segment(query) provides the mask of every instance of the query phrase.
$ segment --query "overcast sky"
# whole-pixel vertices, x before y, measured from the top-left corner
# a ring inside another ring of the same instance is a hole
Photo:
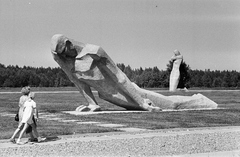
[[[57,67],[58,65],[53,59],[50,52],[50,39],[55,34],[63,34],[68,37],[84,43],[88,43],[101,46],[116,63],[122,63],[129,65],[133,68],[143,68],[156,66],[161,70],[165,70],[174,50],[178,49],[184,57],[184,61],[193,69],[206,70],[204,69],[217,70],[235,70],[240,71],[240,0],[0,0],[0,63],[6,65],[12,65],[40,67]]]

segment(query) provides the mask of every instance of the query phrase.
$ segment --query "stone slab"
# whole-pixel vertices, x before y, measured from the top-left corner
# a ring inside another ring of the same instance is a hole
[[[97,124],[101,122],[89,121],[88,121],[86,122],[75,122],[78,124]]]
[[[112,128],[125,127],[127,125],[117,124],[95,124],[98,126],[107,127]]]
[[[41,117],[42,119],[49,120],[58,121],[62,121],[62,118],[60,118],[54,117],[56,118],[52,117],[54,118],[48,117]]]
[[[79,122],[79,120],[70,120],[60,119],[59,117],[60,122],[67,122],[65,123],[70,122]]]
[[[53,115],[49,114],[44,114],[46,115],[42,114],[41,113],[41,117],[56,117],[58,115],[52,114]]]
[[[115,132],[109,133],[89,134],[62,136],[58,140],[39,143],[31,145],[19,145],[8,143],[4,140],[0,140],[0,156],[76,156],[150,156],[163,156],[190,155],[194,154],[196,155],[213,153],[214,152],[231,152],[236,150],[240,150],[240,127],[219,127],[217,128],[206,128],[174,129],[159,130],[153,131],[131,132],[117,133]]]
[[[2,116],[15,117],[16,114],[9,114],[3,113],[5,114],[0,114]]]
[[[127,132],[131,132],[144,131],[150,131],[148,129],[134,128],[129,127],[125,128],[119,128],[117,129],[123,131]]]
[[[148,112],[146,111],[129,111],[125,110],[127,111],[105,111],[91,112],[85,112],[71,111],[63,111],[61,112],[66,113],[74,115],[84,115],[99,114],[103,114],[118,113],[133,113],[144,112]]]
[[[70,111],[63,111],[61,112],[66,113],[74,115],[85,115],[100,114],[107,114],[122,113],[139,113],[150,112],[148,111],[130,111],[126,110],[120,111],[114,110],[116,111],[104,111],[90,112],[86,112]],[[171,109],[165,109],[159,112],[159,113],[164,112],[178,112],[185,111],[196,110],[200,111],[205,110],[214,110],[216,109],[202,108],[200,109],[179,109],[175,110]],[[221,109],[225,109],[223,108],[217,108],[218,110]]]

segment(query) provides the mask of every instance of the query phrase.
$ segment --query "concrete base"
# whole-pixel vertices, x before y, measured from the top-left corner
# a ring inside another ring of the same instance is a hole
[[[202,128],[180,129],[173,129],[150,131],[115,133],[86,134],[69,136],[61,136],[59,140],[48,141],[41,143],[18,145],[9,143],[5,140],[0,140],[0,156],[6,157],[7,156],[122,156],[179,156],[191,156],[203,154],[210,156],[211,152],[219,153],[228,151],[232,152],[234,151],[239,153],[240,147],[240,127],[220,127],[216,128]]]

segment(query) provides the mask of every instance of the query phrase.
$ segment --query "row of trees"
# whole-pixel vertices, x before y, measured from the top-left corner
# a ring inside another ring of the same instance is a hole
[[[226,70],[222,71],[218,70],[212,71],[210,69],[204,70],[193,70],[184,62],[183,61],[180,67],[180,81],[178,85],[178,88],[182,88],[187,87],[187,88],[194,87],[198,87],[211,88],[220,87],[229,88],[227,87],[236,88],[240,88],[240,72],[234,71],[235,70],[231,71]],[[168,62],[166,70],[160,70],[156,67],[150,68],[146,68],[143,70],[142,68],[138,69],[132,70],[130,66],[125,67],[124,64],[118,64],[118,65],[123,72],[134,82],[138,85],[138,86],[147,88],[148,87],[153,88],[157,87],[164,88],[168,88],[169,86],[170,75],[172,68],[173,64],[174,63],[170,61]]]
[[[59,68],[53,68],[47,67],[49,68],[42,68],[44,67],[37,68],[26,66],[22,67],[22,68],[18,66],[10,66],[12,65],[5,67],[4,65],[0,64],[0,87],[21,87],[29,85],[29,86],[38,87],[56,87],[69,86],[73,86],[73,85],[69,80],[64,72]]]
[[[44,68],[42,67],[38,68],[26,66],[22,67],[9,65],[7,67],[0,63],[0,87],[20,87],[28,85],[35,87],[53,87],[74,86],[73,82],[70,82],[65,73],[59,68]],[[181,76],[179,86],[177,87],[181,88],[188,87],[186,88],[195,87],[206,87],[210,88],[215,87],[229,87],[240,88],[240,73],[236,71],[223,71],[215,70],[217,71],[205,70],[192,70],[184,61],[180,68],[180,72]],[[143,69],[142,67],[133,70],[130,66],[126,66],[122,63],[117,65],[128,77],[131,81],[136,83],[139,86],[145,88],[169,88],[169,79],[172,66],[171,60],[167,65],[166,70],[160,70],[156,67]]]

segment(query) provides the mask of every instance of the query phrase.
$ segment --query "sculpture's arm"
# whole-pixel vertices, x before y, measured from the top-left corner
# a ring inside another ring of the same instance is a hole
[[[90,85],[85,84],[84,82],[78,81],[77,76],[73,73],[75,73],[75,56],[81,51],[84,44],[77,42],[78,45],[74,44],[73,45],[71,40],[62,35],[54,35],[51,41],[52,43],[51,51],[55,61],[60,65],[62,69],[67,75],[72,82],[76,85],[79,90],[79,91],[84,97],[87,101],[88,102],[88,106],[95,106],[91,108],[91,110],[95,109],[99,107],[97,104],[97,103],[89,86]]]
[[[81,82],[77,82],[79,83],[74,85],[77,85],[79,90],[80,90],[80,92],[85,98],[89,104],[87,105],[98,105],[97,101],[96,101],[91,89],[90,86],[89,86],[86,84]]]
[[[173,61],[177,59],[183,59],[183,57],[184,56],[180,55],[175,56],[175,55],[171,57],[171,61]]]

